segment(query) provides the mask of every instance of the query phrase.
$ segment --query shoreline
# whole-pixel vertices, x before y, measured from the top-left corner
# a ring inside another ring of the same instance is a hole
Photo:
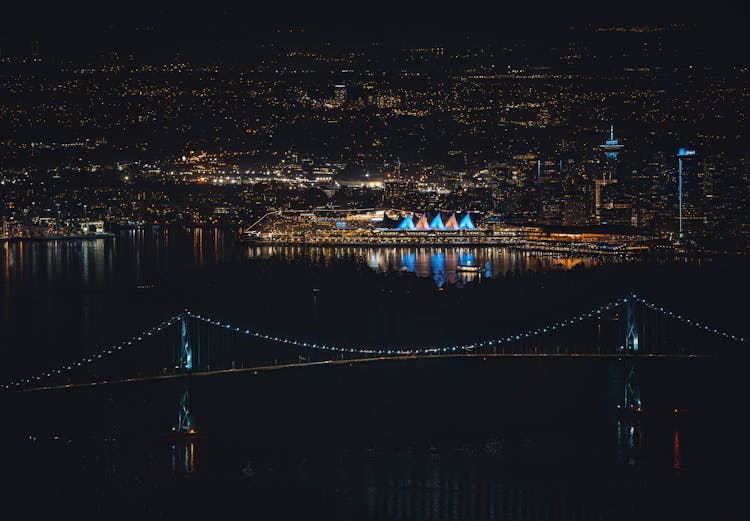
[[[0,243],[21,242],[25,241],[42,242],[50,242],[60,240],[70,241],[77,240],[84,240],[113,239],[115,238],[115,234],[107,232],[94,235],[72,235],[50,236],[40,236],[18,237],[0,237]]]
[[[457,241],[451,242],[444,241],[428,242],[424,241],[406,242],[387,241],[381,242],[351,241],[342,242],[326,241],[315,242],[311,241],[298,242],[272,241],[256,241],[245,239],[238,239],[238,243],[254,246],[298,247],[309,248],[321,247],[325,248],[336,247],[361,247],[365,248],[392,247],[414,247],[418,248],[429,247],[467,247],[490,248],[502,248],[524,252],[557,255],[580,255],[614,257],[641,257],[653,253],[648,251],[634,251],[612,250],[580,249],[564,247],[554,248],[548,248],[504,242]]]

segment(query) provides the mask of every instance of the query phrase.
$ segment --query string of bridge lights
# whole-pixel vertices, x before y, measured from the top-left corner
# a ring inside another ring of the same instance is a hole
[[[118,344],[114,344],[96,354],[82,358],[77,361],[64,364],[56,369],[51,369],[32,377],[20,379],[4,385],[0,386],[3,390],[18,390],[29,384],[35,384],[45,379],[67,374],[81,367],[92,364],[100,360],[105,359],[115,354],[131,348],[137,345],[147,337],[151,336],[161,331],[177,322],[181,319],[182,315],[178,314],[157,325],[150,328]]]
[[[189,311],[176,315],[118,344],[113,345],[97,354],[82,358],[75,362],[64,364],[56,369],[51,369],[38,375],[14,381],[0,386],[3,390],[18,390],[29,384],[36,384],[44,379],[63,375],[137,345],[146,338],[160,332],[187,317],[194,318],[210,325],[230,331],[264,340],[297,347],[333,352],[378,356],[438,355],[460,352],[470,352],[480,348],[501,346],[553,332],[577,324],[623,305],[632,299],[650,309],[694,327],[731,340],[744,343],[744,338],[691,319],[656,305],[632,293],[632,295],[615,300],[584,313],[534,329],[530,329],[503,337],[466,344],[416,348],[365,348],[345,347],[315,343],[275,336],[249,329],[244,329]]]
[[[726,338],[740,342],[745,342],[744,338],[690,319],[651,303],[635,294],[631,295],[618,299],[587,312],[535,329],[521,332],[504,337],[467,344],[424,348],[386,348],[374,349],[350,348],[302,341],[275,336],[252,330],[244,329],[187,311],[186,315],[214,326],[223,328],[227,330],[261,339],[294,346],[335,352],[370,355],[389,356],[444,354],[455,352],[466,352],[485,347],[495,347],[538,336],[576,324],[627,303],[630,298],[653,310],[659,311],[666,316],[680,320],[689,325]]]
[[[260,339],[298,347],[342,353],[383,356],[435,355],[459,352],[468,352],[485,347],[496,347],[542,335],[571,326],[615,308],[627,302],[629,297],[624,297],[567,319],[552,323],[540,328],[531,329],[507,336],[467,344],[419,348],[368,348],[344,347],[325,344],[308,342],[271,335],[248,329],[244,329],[187,311],[186,315],[204,322],[213,326],[222,328],[229,331],[254,337]]]
[[[745,342],[745,338],[737,335],[732,334],[727,332],[710,326],[701,322],[693,320],[682,315],[671,311],[656,305],[634,294],[632,298],[639,302],[648,308],[659,312],[666,316],[673,318],[691,326],[722,337],[743,343]]]

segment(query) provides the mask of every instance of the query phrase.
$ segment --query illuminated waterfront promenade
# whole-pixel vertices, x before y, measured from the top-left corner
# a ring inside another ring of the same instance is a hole
[[[649,252],[652,239],[641,235],[577,229],[548,229],[536,226],[511,225],[491,222],[481,227],[442,227],[424,226],[427,222],[426,215],[422,215],[416,225],[409,214],[395,226],[387,227],[381,225],[385,220],[383,212],[372,212],[340,211],[321,214],[313,212],[292,212],[274,213],[244,232],[243,238],[250,242],[273,245],[326,246],[499,246],[521,250],[557,254],[634,255]],[[461,223],[470,222],[467,213]],[[433,219],[433,223],[440,219],[439,213]],[[455,221],[455,213],[448,222]]]

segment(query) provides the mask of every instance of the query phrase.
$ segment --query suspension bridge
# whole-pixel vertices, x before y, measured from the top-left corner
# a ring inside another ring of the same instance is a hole
[[[651,358],[715,357],[733,352],[747,341],[743,337],[691,318],[648,301],[635,294],[630,294],[581,313],[534,328],[470,343],[414,347],[404,346],[352,346],[325,344],[298,338],[292,338],[240,327],[186,310],[128,339],[87,356],[2,385],[4,391],[43,390],[178,378],[205,377],[213,375],[277,370],[286,368],[424,358],[469,357],[591,357],[622,359],[624,387],[620,407],[628,411],[640,412],[641,402],[638,369],[639,360]],[[191,430],[188,388],[180,398],[179,430]]]

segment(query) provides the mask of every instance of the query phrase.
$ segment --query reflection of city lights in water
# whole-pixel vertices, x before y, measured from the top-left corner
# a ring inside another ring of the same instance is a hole
[[[438,287],[442,287],[445,283],[445,254],[441,252],[431,254],[431,263],[432,275],[435,282]]]
[[[179,468],[179,473],[190,474],[194,473],[196,469],[196,445],[194,441],[190,440],[181,440],[171,444],[171,470],[173,475],[178,474],[178,470]]]
[[[327,265],[334,260],[348,258],[361,260],[371,269],[384,272],[403,272],[412,273],[421,278],[432,278],[438,287],[448,284],[465,283],[470,278],[457,276],[456,270],[458,266],[476,266],[482,268],[481,277],[473,276],[470,280],[485,278],[504,278],[508,273],[517,274],[543,271],[564,270],[598,265],[601,261],[591,257],[560,257],[515,251],[499,247],[480,247],[476,248],[456,247],[312,247],[286,246],[253,246],[248,248],[247,253],[248,258],[267,259],[272,258],[306,260]]]
[[[194,472],[195,468],[195,445],[192,441],[190,442],[189,443],[189,462],[187,471],[190,473]]]
[[[677,476],[680,476],[681,470],[680,446],[679,431],[675,430],[674,434],[673,445],[673,468]]]
[[[403,254],[401,262],[402,268],[406,271],[412,273],[416,272],[416,254],[412,252],[407,253]]]
[[[473,252],[467,252],[463,251],[459,253],[459,264],[462,266],[475,266],[475,257]]]

